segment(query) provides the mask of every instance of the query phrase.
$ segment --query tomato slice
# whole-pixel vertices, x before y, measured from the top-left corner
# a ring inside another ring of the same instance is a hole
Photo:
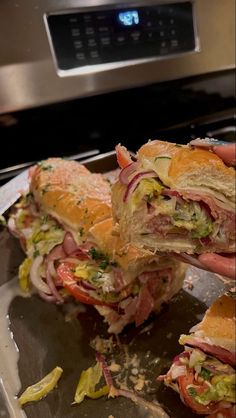
[[[209,405],[201,405],[201,404],[194,400],[194,397],[190,395],[187,389],[188,384],[189,385],[194,385],[194,387],[199,395],[205,391],[206,387],[204,384],[198,384],[198,382],[194,381],[194,374],[192,370],[188,369],[187,373],[188,374],[183,376],[179,376],[177,380],[178,380],[179,389],[185,404],[191,408],[192,410],[198,414],[213,414],[218,411],[219,407],[217,404],[210,403]],[[195,386],[199,386],[198,388]]]
[[[99,305],[111,307],[116,306],[116,304],[109,304],[102,301],[94,298],[87,293],[82,291],[80,287],[79,287],[72,271],[73,267],[75,266],[71,265],[73,264],[62,262],[57,269],[57,271],[58,275],[62,281],[63,285],[76,299],[85,304],[92,305]]]
[[[117,158],[118,163],[120,167],[120,168],[124,168],[130,164],[133,163],[133,160],[132,160],[130,155],[128,151],[125,147],[119,144],[115,147]]]
[[[221,416],[223,418],[235,418],[235,408],[233,407],[231,408],[224,409],[220,409],[215,413],[210,415],[206,418],[218,418],[218,416]]]

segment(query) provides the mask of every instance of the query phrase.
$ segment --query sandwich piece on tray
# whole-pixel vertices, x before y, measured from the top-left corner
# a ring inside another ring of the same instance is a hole
[[[235,367],[236,363],[235,342],[235,300],[227,295],[223,295],[214,302],[212,306],[208,309],[202,321],[190,331],[190,335],[181,335],[179,342],[184,346],[184,351],[174,358],[172,365],[166,375],[158,377],[158,380],[164,380],[164,383],[172,388],[179,393],[182,401],[196,413],[202,415],[209,415],[213,418],[234,418],[236,411],[235,407],[236,399],[236,394],[235,390],[236,380]]]
[[[118,144],[116,148],[118,161],[122,169],[118,180],[113,188],[113,213],[115,218],[119,223],[122,238],[140,247],[154,251],[199,254],[206,252],[218,252],[231,253],[235,252],[235,170],[231,167],[227,167],[219,157],[209,150],[180,145],[156,140],[147,143],[141,147],[137,154],[137,161],[132,161],[126,149]]]
[[[21,287],[26,290],[33,286],[46,301],[63,304],[71,296],[85,304],[94,305],[109,324],[109,332],[119,333],[127,323],[134,322],[139,325],[146,319],[152,311],[158,311],[163,302],[167,302],[181,287],[185,270],[182,264],[165,256],[156,256],[146,250],[141,250],[123,242],[114,231],[111,215],[111,194],[110,185],[101,174],[94,174],[78,163],[59,159],[50,159],[40,163],[32,172],[30,184],[30,193],[24,197],[13,208],[8,224],[10,229],[20,240],[27,257],[20,267],[19,274]]]

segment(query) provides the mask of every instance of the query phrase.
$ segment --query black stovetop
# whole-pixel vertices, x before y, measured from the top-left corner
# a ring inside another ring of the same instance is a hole
[[[0,169],[23,162],[39,160],[51,156],[67,156],[96,148],[103,152],[111,150],[120,141],[130,149],[136,151],[140,145],[148,140],[157,138],[175,141],[181,143],[187,143],[191,137],[214,135],[230,141],[235,141],[235,126],[234,111],[235,107],[234,88],[234,75],[231,71],[226,73],[209,75],[192,79],[176,81],[154,85],[61,103],[43,107],[0,116],[0,130],[1,144],[5,143],[4,152],[1,152]]]

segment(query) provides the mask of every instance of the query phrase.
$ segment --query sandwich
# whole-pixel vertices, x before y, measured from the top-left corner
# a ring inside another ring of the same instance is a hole
[[[52,158],[38,164],[32,173],[30,183],[30,192],[17,203],[13,209],[8,224],[10,229],[20,240],[27,257],[19,268],[20,287],[26,291],[34,287],[45,301],[61,304],[71,297],[83,303],[95,306],[109,325],[109,332],[118,333],[131,321],[139,325],[155,310],[159,310],[162,303],[168,301],[181,287],[185,270],[182,264],[165,256],[159,257],[146,250],[141,250],[123,242],[117,234],[111,216],[111,190],[108,181],[100,174],[90,172],[82,164],[61,159]]]
[[[171,367],[166,375],[159,376],[158,380],[164,380],[164,383],[179,393],[182,401],[196,413],[202,415],[208,415],[218,418],[235,417],[235,412],[236,394],[235,390],[236,380],[235,367],[236,363],[235,342],[235,301],[231,296],[223,295],[214,302],[212,306],[208,309],[202,321],[196,326],[191,329],[189,335],[181,335],[179,342],[184,346],[184,351],[175,357]]]
[[[132,161],[125,147],[117,146],[117,158],[122,170],[113,188],[112,198],[114,219],[119,223],[121,237],[142,248],[148,249],[154,252],[169,252],[193,254],[199,254],[207,252],[224,253],[235,253],[235,168],[226,166],[218,156],[209,150],[155,140],[147,143],[141,147],[137,154],[137,161]]]
[[[113,302],[115,305],[101,304],[96,307],[99,312],[109,324],[109,332],[118,334],[128,323],[135,322],[136,327],[141,325],[149,316],[153,312],[159,312],[162,305],[167,302],[181,289],[186,269],[184,265],[176,260],[166,256],[157,256],[146,250],[139,249],[131,244],[125,244],[123,240],[115,233],[113,226],[113,220],[110,218],[94,225],[90,231],[91,237],[91,241],[96,244],[96,248],[104,254],[109,265],[103,272],[100,264],[96,273],[100,279],[96,282],[97,286],[95,291],[96,295],[101,294],[100,298]],[[101,280],[101,286],[99,290],[99,280]]]

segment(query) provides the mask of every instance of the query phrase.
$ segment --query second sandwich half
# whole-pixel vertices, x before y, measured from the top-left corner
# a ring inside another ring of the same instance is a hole
[[[138,326],[146,320],[152,311],[158,311],[163,303],[168,301],[181,288],[185,270],[182,264],[166,256],[156,256],[149,252],[124,243],[115,230],[111,216],[111,196],[110,185],[102,175],[91,173],[80,163],[54,158],[41,162],[33,171],[30,183],[30,193],[22,199],[13,209],[9,221],[9,227],[12,233],[19,238],[27,257],[19,268],[20,283],[23,290],[37,289],[40,296],[48,302],[65,303],[71,296],[85,304],[94,305],[109,325],[109,332],[118,333],[130,322],[134,322]]]

